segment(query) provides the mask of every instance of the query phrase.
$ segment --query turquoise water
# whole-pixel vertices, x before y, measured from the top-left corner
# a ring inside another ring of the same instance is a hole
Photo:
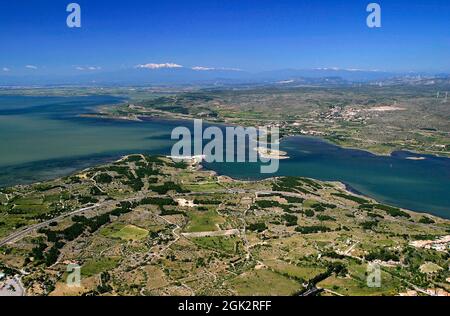
[[[405,152],[395,152],[390,156],[378,156],[364,151],[341,148],[317,138],[298,136],[284,139],[281,144],[281,149],[289,153],[290,159],[280,161],[280,167],[277,175],[288,176],[304,176],[321,180],[340,181],[350,186],[353,190],[376,199],[380,202],[419,211],[424,211],[448,218],[450,217],[450,159],[424,155],[419,155],[426,160],[415,160],[405,159],[409,157],[420,157],[416,154]],[[206,166],[220,173],[243,179],[257,179],[261,177],[258,164],[224,164],[214,163]]]
[[[74,171],[114,159],[124,154],[142,152],[153,154],[169,154],[171,147],[170,133],[174,127],[181,125],[191,127],[191,122],[152,120],[141,122],[102,120],[90,118],[80,118],[78,114],[93,112],[95,106],[120,102],[120,98],[105,96],[67,97],[40,97],[0,96],[0,187],[22,183],[34,182],[69,174]],[[427,156],[425,160],[410,160],[405,158],[416,155],[404,152],[396,152],[391,157],[378,156],[362,151],[341,148],[316,138],[302,137],[290,137],[282,141],[281,149],[287,151],[291,159],[281,161],[278,175],[304,176],[324,180],[334,180],[344,182],[356,190],[385,203],[450,218],[450,159]],[[260,179],[259,165],[248,163],[212,163],[204,166],[220,173],[243,179]]]

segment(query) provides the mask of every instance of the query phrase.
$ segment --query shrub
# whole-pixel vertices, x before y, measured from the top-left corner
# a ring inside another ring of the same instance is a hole
[[[320,215],[322,214],[318,215],[317,214],[316,218],[321,221],[336,221],[336,219],[334,217],[326,215]]]
[[[107,184],[111,183],[113,179],[109,174],[105,173],[100,173],[94,177],[94,180],[99,183]]]
[[[369,201],[363,198],[362,198],[355,196],[342,193],[332,193],[332,195],[343,198],[349,200],[353,201],[359,204],[368,204],[369,202]]]
[[[378,225],[378,222],[376,221],[368,221],[361,223],[361,227],[366,230],[374,230],[372,229]]]
[[[204,200],[194,199],[194,204],[212,205],[218,205],[222,203],[221,201],[217,200]]]
[[[295,230],[296,231],[301,233],[302,234],[310,234],[314,233],[327,232],[331,231],[331,229],[325,226],[317,225],[313,225],[315,226],[297,226]]]
[[[373,212],[367,212],[367,215],[372,218],[381,218],[381,219],[385,217],[381,215]]]
[[[388,215],[395,217],[401,217],[410,218],[411,216],[407,213],[397,208],[390,208],[385,210]]]
[[[264,222],[260,222],[258,223],[253,223],[248,225],[247,228],[248,229],[252,231],[261,232],[267,229],[267,227],[265,223]]]
[[[281,206],[279,202],[275,201],[267,200],[259,200],[255,202],[256,205],[261,208],[279,207]]]
[[[178,193],[187,193],[190,191],[184,190],[179,185],[174,183],[175,182],[167,182],[162,185],[156,186],[150,186],[150,190],[151,190],[159,194],[165,194],[170,191],[174,191]]]
[[[147,198],[143,198],[140,202],[141,205],[147,204],[152,205],[177,205],[177,203],[171,198],[170,198],[151,197]]]
[[[297,225],[298,218],[297,217],[297,216],[289,214],[284,214],[283,213],[282,218],[286,223],[286,226],[292,226]]]
[[[375,250],[374,250],[369,253],[365,258],[369,261],[378,260],[376,259],[383,261],[391,261],[389,260],[395,261],[399,261],[399,255],[396,253],[392,251],[383,248]]]
[[[283,196],[283,198],[285,198],[288,203],[295,204],[300,204],[304,202],[304,199],[303,198],[288,196]]]
[[[184,216],[184,212],[177,210],[165,209],[165,208],[161,206],[160,209],[161,210],[160,214],[161,216],[172,215],[176,215],[183,214]]]
[[[428,217],[424,216],[419,220],[419,223],[428,224],[432,224],[436,222],[432,219]]]

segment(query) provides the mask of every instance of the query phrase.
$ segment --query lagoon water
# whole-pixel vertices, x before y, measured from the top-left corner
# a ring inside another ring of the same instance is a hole
[[[120,98],[104,96],[68,97],[29,97],[12,96],[0,96],[0,187],[49,179],[68,174],[74,171],[114,159],[125,154],[143,152],[153,154],[169,154],[173,143],[170,139],[170,133],[175,126],[183,125],[191,127],[191,122],[159,120],[148,120],[144,122],[118,121],[78,117],[79,114],[93,112],[95,106],[120,102]],[[428,212],[443,217],[450,218],[450,159],[421,155],[426,160],[411,160],[405,158],[418,155],[405,152],[397,152],[390,156],[377,156],[364,151],[344,149],[317,138],[305,137],[290,137],[281,141],[281,149],[288,152],[290,159],[280,161],[279,175],[303,176],[324,180],[332,180],[344,182],[359,192],[374,198],[381,202],[418,211]],[[245,179],[258,179],[272,175],[260,175],[258,163],[210,163],[205,167],[236,178]]]

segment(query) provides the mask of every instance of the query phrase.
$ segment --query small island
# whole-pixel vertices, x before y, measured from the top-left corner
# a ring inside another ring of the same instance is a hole
[[[0,290],[2,295],[275,295],[308,295],[312,293],[330,295],[449,295],[449,278],[447,253],[450,242],[450,221],[433,216],[393,207],[350,192],[340,182],[326,182],[300,177],[279,177],[258,181],[240,181],[198,168],[200,161],[191,156],[173,160],[167,157],[137,154],[126,156],[115,162],[86,169],[66,177],[43,182],[0,189]],[[378,265],[382,271],[383,287],[367,287],[365,273],[368,263]],[[74,286],[68,283],[67,270],[69,265],[81,267],[81,284]]]
[[[279,150],[272,149],[263,147],[257,147],[255,149],[262,158],[267,159],[279,159],[277,160],[289,159],[289,156],[287,156],[287,152]]]

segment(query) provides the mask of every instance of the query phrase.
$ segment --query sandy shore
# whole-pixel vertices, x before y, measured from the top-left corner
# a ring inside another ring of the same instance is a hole
[[[282,151],[278,150],[264,148],[258,147],[256,148],[254,148],[262,158],[269,159],[280,159],[278,160],[288,159],[291,157],[287,156],[287,152]]]
[[[426,158],[424,157],[406,157],[406,159],[411,160],[418,160],[416,161],[422,160],[426,160]]]

